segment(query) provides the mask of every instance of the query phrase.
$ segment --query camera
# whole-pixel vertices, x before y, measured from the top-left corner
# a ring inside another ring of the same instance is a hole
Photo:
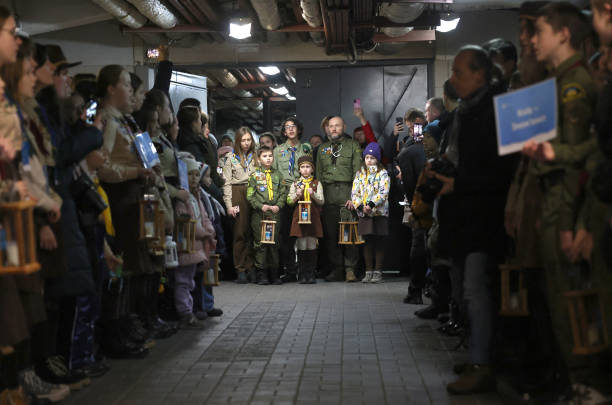
[[[422,184],[417,187],[417,192],[421,193],[422,200],[427,203],[432,204],[435,199],[443,187],[443,183],[438,179],[434,177],[429,178]],[[456,177],[456,168],[449,160],[442,158],[430,159],[431,166],[430,170],[447,177]]]

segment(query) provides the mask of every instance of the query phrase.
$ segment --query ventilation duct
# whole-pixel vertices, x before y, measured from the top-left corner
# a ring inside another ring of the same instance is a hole
[[[230,72],[226,68],[221,70],[214,70],[210,72],[212,77],[218,81],[223,87],[228,88],[232,88],[237,86],[239,82],[237,78]]]
[[[269,31],[278,29],[281,25],[281,21],[277,1],[275,0],[251,0],[251,3],[257,14],[260,23],[263,28]]]
[[[379,15],[388,18],[392,23],[405,24],[413,21],[421,15],[425,8],[425,3],[403,2],[398,2],[396,3],[382,3],[380,10]],[[385,27],[381,31],[390,37],[398,37],[406,34],[411,31],[414,27]]]
[[[323,24],[321,13],[321,8],[320,4],[318,0],[301,0],[300,4],[302,11],[302,16],[306,22],[310,27],[321,27]],[[323,32],[310,32],[309,34],[313,42],[318,46],[325,46],[325,38]]]
[[[133,5],[145,16],[154,23],[160,27],[166,29],[171,29],[177,25],[178,21],[175,15],[159,0],[127,0]]]
[[[123,24],[133,29],[141,28],[147,21],[146,17],[141,14],[130,4],[123,0],[92,0],[92,2],[100,7],[110,14]]]

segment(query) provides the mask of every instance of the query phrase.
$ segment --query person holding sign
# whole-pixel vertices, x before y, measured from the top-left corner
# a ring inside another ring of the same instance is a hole
[[[535,34],[531,39],[537,60],[552,66],[557,86],[557,100],[560,114],[556,138],[549,142],[538,143],[528,142],[523,148],[523,153],[535,160],[534,171],[538,178],[542,193],[542,204],[540,218],[539,252],[546,275],[546,290],[552,323],[565,363],[571,371],[570,379],[572,383],[587,383],[585,375],[581,375],[585,370],[580,359],[572,354],[573,341],[564,293],[572,289],[574,281],[570,274],[578,261],[573,248],[585,235],[584,224],[576,220],[581,206],[581,178],[587,158],[597,151],[597,139],[589,130],[595,102],[595,87],[580,50],[583,33],[589,29],[587,20],[578,8],[568,3],[552,3],[539,10]]]

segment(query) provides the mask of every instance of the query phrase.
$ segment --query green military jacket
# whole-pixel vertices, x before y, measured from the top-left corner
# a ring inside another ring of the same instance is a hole
[[[247,199],[249,203],[254,209],[257,212],[261,213],[261,210],[264,204],[274,206],[281,208],[286,204],[287,192],[287,188],[282,182],[281,176],[276,170],[272,169],[271,174],[273,197],[272,199],[269,198],[268,185],[266,179],[265,169],[261,167],[257,167],[254,173],[249,177],[247,191]],[[273,220],[276,215],[269,212],[264,213]]]
[[[340,137],[337,141],[329,141],[320,145],[317,153],[316,178],[323,183],[327,184],[341,182],[348,182],[352,183],[355,175],[361,167],[362,158],[361,155],[362,151],[358,143],[352,139],[344,137]]]
[[[280,175],[284,185],[288,187],[296,180],[300,177],[298,162],[299,158],[305,155],[312,154],[312,146],[308,143],[298,143],[296,146],[294,162],[291,171],[290,168],[290,162],[292,153],[291,148],[288,142],[286,142],[274,148],[274,156],[273,167]]]
[[[583,169],[587,157],[597,150],[597,140],[594,134],[589,131],[596,98],[596,91],[594,83],[580,54],[576,54],[557,67],[553,72],[556,78],[559,115],[558,136],[551,141],[555,154],[555,161],[550,163],[535,162],[534,167],[535,173],[541,177],[553,172],[563,172],[561,184],[562,189],[559,204],[559,222],[560,230],[573,230],[578,212],[578,198],[580,183],[580,173]]]

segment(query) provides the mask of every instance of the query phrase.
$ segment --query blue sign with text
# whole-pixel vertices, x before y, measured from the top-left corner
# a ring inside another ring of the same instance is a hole
[[[144,168],[149,169],[153,168],[155,166],[160,164],[160,160],[155,147],[152,142],[149,133],[145,132],[135,135],[135,147],[140,157],[143,164]]]
[[[520,151],[526,142],[532,140],[538,142],[542,142],[552,139],[556,136],[558,117],[556,84],[555,79],[551,78],[533,85],[511,92],[496,96],[494,100],[499,155],[504,155]]]

